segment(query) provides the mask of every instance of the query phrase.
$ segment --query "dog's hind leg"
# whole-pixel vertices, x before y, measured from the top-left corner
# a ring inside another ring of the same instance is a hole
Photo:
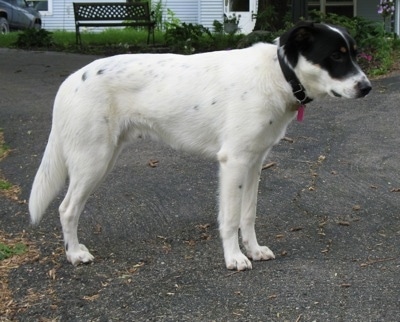
[[[255,230],[255,223],[259,180],[261,171],[262,161],[258,162],[248,169],[247,179],[243,187],[243,192],[241,209],[240,228],[243,244],[245,246],[248,258],[255,260],[265,260],[274,259],[275,257],[272,251],[268,247],[259,245],[257,241]]]
[[[92,261],[94,258],[83,244],[79,244],[77,232],[79,217],[83,210],[87,200],[91,194],[103,180],[106,175],[110,172],[121,150],[121,147],[114,148],[109,147],[102,149],[97,149],[97,152],[102,151],[98,153],[90,149],[83,154],[79,154],[84,158],[74,160],[74,164],[69,164],[69,173],[70,181],[67,193],[59,208],[61,222],[67,259],[73,264],[86,263]]]

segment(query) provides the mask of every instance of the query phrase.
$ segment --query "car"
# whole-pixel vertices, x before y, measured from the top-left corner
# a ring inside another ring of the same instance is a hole
[[[0,0],[0,34],[6,34],[11,30],[26,29],[33,28],[37,29],[41,29],[42,23],[41,17],[39,12],[28,4],[25,0]]]

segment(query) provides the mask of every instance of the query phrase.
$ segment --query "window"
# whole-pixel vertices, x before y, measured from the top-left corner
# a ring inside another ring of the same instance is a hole
[[[29,0],[28,2],[37,10],[43,15],[50,14],[51,12],[51,8],[52,0]]]
[[[225,0],[225,7],[228,8],[228,11],[233,12],[246,12],[250,11],[250,0]]]
[[[348,1],[350,0],[309,0],[308,3],[308,10],[316,10],[320,11],[324,13],[332,13],[349,17],[354,17],[356,14],[356,0]]]

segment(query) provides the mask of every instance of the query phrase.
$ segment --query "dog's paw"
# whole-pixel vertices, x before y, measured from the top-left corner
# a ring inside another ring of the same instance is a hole
[[[257,261],[275,259],[275,256],[273,252],[266,246],[259,246],[254,249],[250,251],[247,252],[247,256],[251,259],[255,261]]]
[[[225,260],[227,269],[232,270],[242,271],[243,270],[248,270],[252,269],[252,265],[250,261],[244,254],[240,253],[239,253],[234,256],[231,256]]]
[[[90,253],[87,248],[83,244],[79,244],[79,248],[78,250],[73,252],[72,250],[67,251],[67,260],[73,264],[75,266],[76,266],[81,263],[88,263],[93,261],[94,260],[94,256],[90,254]]]

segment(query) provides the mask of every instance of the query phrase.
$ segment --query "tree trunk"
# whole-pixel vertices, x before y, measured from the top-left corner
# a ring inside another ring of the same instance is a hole
[[[290,0],[258,0],[258,6],[256,22],[254,30],[262,30],[275,31],[279,30],[283,28],[285,23],[285,17],[289,12],[289,6]]]

